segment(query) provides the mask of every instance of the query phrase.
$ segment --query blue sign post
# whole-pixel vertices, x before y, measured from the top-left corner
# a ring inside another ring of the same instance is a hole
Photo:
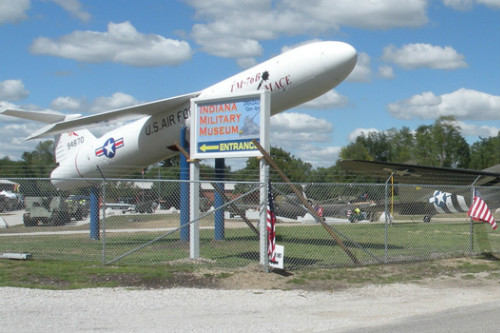
[[[97,187],[91,187],[90,192],[90,240],[100,240],[100,202],[101,198],[100,193],[100,189]]]
[[[189,225],[188,227],[189,219],[189,165],[186,158],[183,154],[180,154],[180,177],[181,181],[180,188],[180,241],[189,241]],[[186,139],[186,128],[184,125],[181,129],[181,133],[180,138],[182,148],[187,149],[188,145]]]

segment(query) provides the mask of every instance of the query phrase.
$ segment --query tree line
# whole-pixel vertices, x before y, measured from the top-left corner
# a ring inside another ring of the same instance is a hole
[[[392,128],[384,131],[364,133],[357,137],[354,142],[342,148],[339,157],[343,159],[357,159],[384,162],[405,163],[441,167],[464,168],[480,170],[500,163],[500,131],[495,137],[481,138],[470,146],[460,132],[460,128],[453,117],[441,117],[431,125],[421,125],[414,132],[407,127],[399,129]],[[54,159],[54,144],[52,140],[38,142],[33,152],[24,152],[20,161],[13,161],[6,157],[0,159],[0,178],[47,178],[56,166]],[[314,168],[311,164],[300,159],[278,147],[271,147],[270,155],[293,182],[325,182],[351,181],[335,162],[329,167]],[[140,169],[129,178],[168,179],[179,179],[180,168],[178,155],[164,161],[158,165],[148,168],[143,175]],[[259,179],[259,161],[254,158],[250,158],[243,169],[233,171],[226,167],[226,180],[254,181]],[[202,164],[200,174],[202,179],[212,179],[215,172],[213,167]],[[281,180],[276,173],[271,172],[271,180],[280,182]]]
[[[460,127],[453,117],[441,117],[431,125],[421,125],[414,132],[405,126],[399,130],[394,128],[384,131],[364,133],[360,135],[350,144],[342,148],[339,157],[342,161],[354,159],[384,162],[401,163],[440,167],[460,168],[477,170],[481,170],[495,165],[500,164],[500,131],[496,136],[484,138],[470,145],[460,133]],[[358,180],[362,178],[349,176],[335,163],[328,167],[313,168],[311,164],[303,161],[276,147],[271,147],[271,156],[293,182],[341,182]],[[254,173],[258,174],[258,161],[254,159],[248,159],[245,169],[239,172],[244,176],[248,176]]]

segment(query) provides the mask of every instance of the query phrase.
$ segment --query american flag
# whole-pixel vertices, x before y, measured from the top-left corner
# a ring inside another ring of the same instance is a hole
[[[274,205],[270,178],[268,184],[268,192],[267,215],[267,220],[268,242],[268,250],[269,262],[276,263],[275,245],[275,240],[276,236],[275,231],[276,217],[274,209]]]
[[[473,204],[469,210],[468,214],[473,220],[486,222],[490,224],[493,230],[496,230],[497,226],[496,222],[487,205],[483,200],[480,195],[479,191],[475,188],[474,196],[474,200]]]

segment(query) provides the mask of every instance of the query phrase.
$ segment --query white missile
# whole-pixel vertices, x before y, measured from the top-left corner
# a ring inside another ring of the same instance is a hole
[[[122,176],[160,161],[175,154],[174,142],[178,141],[181,126],[189,123],[191,98],[198,97],[225,96],[265,89],[271,92],[271,116],[318,97],[332,89],[345,79],[354,69],[357,59],[356,50],[350,45],[342,42],[327,41],[308,44],[286,52],[200,91],[170,98],[84,117],[77,115],[57,115],[50,113],[6,109],[1,114],[48,123],[49,124],[31,135],[26,139],[32,139],[55,135],[57,141],[55,155],[58,166],[51,174],[52,183],[61,190],[74,188],[76,183],[67,180],[77,178],[100,178],[101,172],[108,177]],[[140,118],[116,128],[97,138],[86,128],[92,126],[132,118]]]

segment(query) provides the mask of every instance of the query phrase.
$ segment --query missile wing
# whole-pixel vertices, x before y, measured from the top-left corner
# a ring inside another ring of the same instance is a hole
[[[69,119],[64,115],[49,113],[8,109],[0,112],[2,114],[37,121],[46,122],[51,124],[31,134],[25,140],[30,140],[85,128],[120,120],[121,121],[135,119],[139,117],[155,115],[180,106],[190,101],[190,99],[198,96],[200,92],[196,92],[170,98],[123,108],[92,115],[81,117],[75,117],[75,115]]]

